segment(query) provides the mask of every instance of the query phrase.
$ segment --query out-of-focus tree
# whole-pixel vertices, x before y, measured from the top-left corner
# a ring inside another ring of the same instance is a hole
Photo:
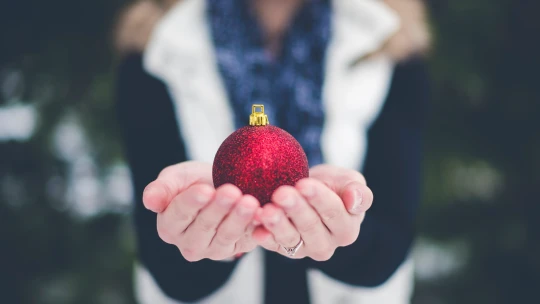
[[[29,104],[38,114],[35,122],[22,121],[18,123],[37,123],[29,140],[10,140],[9,136],[0,139],[0,286],[2,303],[133,303],[131,270],[134,257],[129,218],[125,214],[126,208],[113,209],[110,197],[104,194],[107,178],[121,160],[113,103],[114,72],[116,59],[111,46],[111,31],[119,10],[127,1],[115,0],[75,1],[71,0],[26,1],[4,1],[0,6],[0,87],[0,112]],[[91,202],[100,206],[85,209],[81,202]],[[8,116],[0,125],[8,124]]]
[[[537,83],[537,72],[540,66],[540,42],[535,37],[540,29],[540,21],[537,14],[540,10],[540,2],[516,0],[443,1],[433,0],[431,6],[433,25],[436,41],[431,61],[435,87],[433,93],[434,101],[427,149],[425,201],[420,222],[420,232],[427,238],[438,243],[453,244],[458,253],[460,269],[442,278],[421,282],[416,294],[416,303],[537,303],[540,299],[536,289],[540,284],[540,207],[538,198],[540,193],[540,88]],[[425,261],[417,260],[419,265]]]

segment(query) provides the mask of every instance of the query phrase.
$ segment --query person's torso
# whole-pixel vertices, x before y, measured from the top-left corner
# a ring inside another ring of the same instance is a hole
[[[379,7],[361,3],[351,9],[348,3],[319,0],[307,1],[292,23],[284,39],[279,57],[273,61],[266,51],[258,24],[242,4],[244,0],[222,1],[187,0],[174,8],[160,25],[145,55],[145,69],[166,83],[173,101],[181,136],[189,159],[211,162],[221,142],[237,128],[246,125],[253,103],[264,104],[272,123],[288,131],[300,142],[308,157],[310,167],[324,162],[357,170],[361,169],[367,149],[367,133],[370,126],[376,119],[382,108],[389,90],[394,68],[392,61],[384,56],[354,63],[367,54],[377,49],[397,26],[391,14]],[[349,289],[311,269],[309,275],[306,265],[280,256],[258,252],[244,257],[228,284],[204,303],[219,303],[226,298],[235,303],[259,303],[262,297],[269,303],[287,299],[304,303],[310,296],[313,303],[322,303],[330,297],[339,298],[342,288]],[[359,14],[373,14],[372,24],[354,23]],[[280,293],[284,290],[295,291],[286,296]],[[374,17],[381,12],[388,15]]]

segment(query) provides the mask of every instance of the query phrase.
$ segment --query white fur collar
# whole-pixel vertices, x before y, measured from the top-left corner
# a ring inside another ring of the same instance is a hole
[[[431,37],[428,26],[426,7],[423,0],[380,0],[389,8],[399,16],[401,26],[384,45],[377,53],[385,53],[397,61],[405,60],[411,56],[417,54],[423,54],[429,50]],[[125,8],[120,15],[115,31],[115,47],[120,54],[124,54],[134,52],[142,52],[148,43],[149,38],[155,26],[171,7],[183,0],[163,0],[162,3],[166,3],[165,7],[159,5],[154,2],[148,1],[137,1]],[[353,0],[353,4],[348,5],[355,5]]]
[[[168,12],[155,29],[145,53],[145,66],[147,70],[167,83],[176,102],[176,111],[181,124],[182,135],[188,144],[188,154],[192,159],[211,161],[220,144],[234,129],[232,115],[223,82],[220,78],[208,25],[206,21],[206,0],[184,0],[175,6]],[[357,122],[352,124],[357,128],[365,127],[374,119],[382,103],[379,93],[386,90],[377,84],[372,95],[369,91],[374,81],[379,81],[378,74],[384,78],[392,63],[387,59],[380,57],[370,62],[364,62],[360,68],[350,66],[358,59],[379,49],[398,28],[398,17],[383,2],[375,0],[333,0],[332,37],[326,61],[327,75],[323,93],[326,106],[329,113],[328,120],[330,128],[336,122],[331,116],[334,112],[337,116]],[[337,142],[325,132],[322,140],[329,145],[323,145],[323,152],[329,162],[344,166],[358,168],[362,162],[363,149],[362,139],[349,138],[351,152],[347,162],[341,156],[334,156],[333,149],[341,149],[348,145],[341,140]],[[365,102],[363,96],[379,100],[379,102]]]
[[[175,101],[176,114],[180,123],[181,133],[186,143],[188,157],[194,160],[212,162],[215,154],[221,143],[234,129],[233,117],[224,86],[217,65],[209,29],[206,20],[206,0],[185,0],[174,6],[158,25],[145,52],[144,61],[146,69],[151,73],[162,79],[168,86]]]

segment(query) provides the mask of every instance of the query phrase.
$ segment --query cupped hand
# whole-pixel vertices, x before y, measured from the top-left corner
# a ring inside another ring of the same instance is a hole
[[[256,228],[253,233],[253,237],[263,248],[288,256],[283,247],[296,247],[302,239],[304,242],[293,258],[300,258],[309,257],[317,261],[325,261],[331,258],[337,248],[350,245],[358,238],[362,221],[373,200],[373,194],[367,186],[364,178],[359,172],[327,165],[314,166],[310,171],[310,178],[299,181],[295,187],[285,186],[278,188],[273,194],[272,203],[265,205],[257,215],[257,220],[261,222],[262,226]]]
[[[232,185],[223,185],[217,189],[213,188],[211,172],[212,168],[210,164],[198,162],[186,162],[168,167],[161,172],[157,179],[148,185],[143,194],[143,201],[146,208],[157,213],[157,230],[160,237],[164,242],[177,246],[185,259],[192,262],[208,258],[214,260],[222,260],[230,258],[237,254],[253,250],[257,245],[251,237],[254,227],[252,223],[255,215],[260,206],[259,202],[253,197],[248,195],[243,195],[237,187]]]

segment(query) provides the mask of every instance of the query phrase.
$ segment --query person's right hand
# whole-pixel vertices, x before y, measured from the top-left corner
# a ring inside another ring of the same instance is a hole
[[[236,186],[228,184],[214,190],[212,179],[212,168],[210,164],[198,162],[184,162],[166,168],[159,174],[158,178],[147,186],[143,194],[143,201],[146,208],[157,213],[157,228],[160,238],[167,243],[177,246],[185,259],[192,262],[207,258],[214,260],[222,260],[232,257],[237,254],[253,250],[257,245],[251,238],[251,233],[254,228],[252,224],[256,212],[260,206],[259,202],[252,196],[242,194]]]

